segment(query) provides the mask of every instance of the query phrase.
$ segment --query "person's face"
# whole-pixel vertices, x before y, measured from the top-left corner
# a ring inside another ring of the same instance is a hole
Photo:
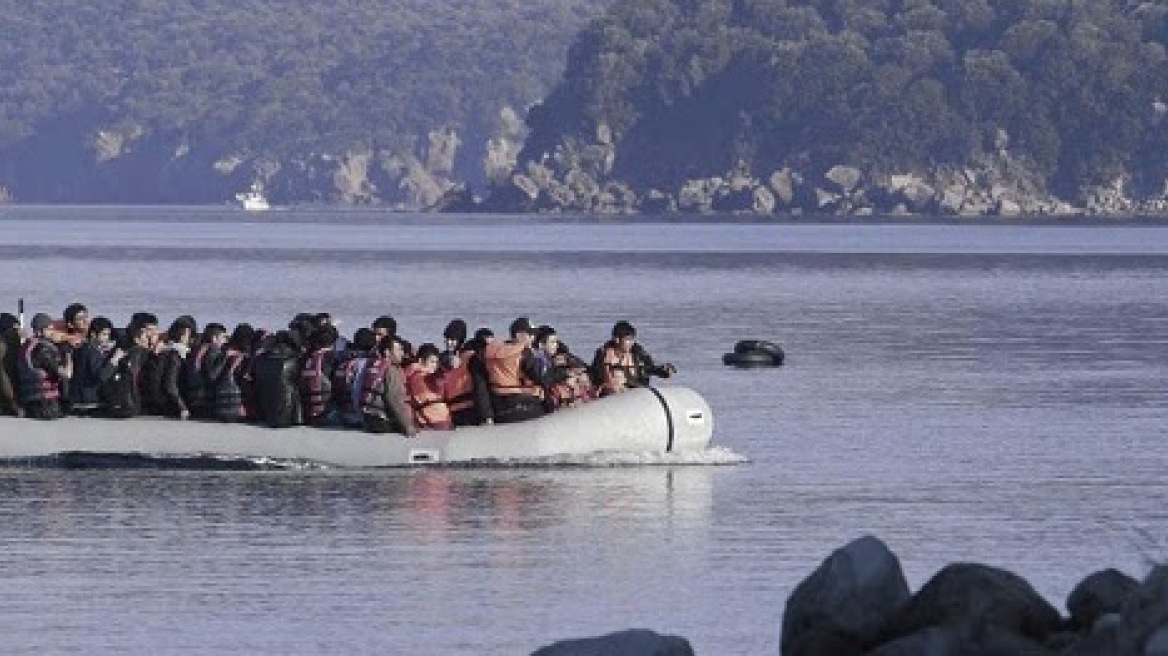
[[[88,331],[89,323],[89,315],[87,311],[82,310],[75,315],[72,322],[69,325],[69,329],[74,332],[84,333]]]
[[[388,329],[384,327],[376,327],[372,329],[374,334],[379,339],[383,338],[389,335]]]
[[[425,374],[431,374],[437,371],[439,364],[439,358],[436,356],[430,355],[418,361],[418,365]]]
[[[159,334],[159,326],[156,324],[146,324],[143,332],[146,337],[147,343],[152,344],[158,340]]]
[[[227,333],[222,333],[215,336],[213,340],[214,343],[221,346],[227,342],[228,338]]]
[[[112,332],[110,329],[103,329],[98,332],[91,335],[91,342],[97,345],[102,345],[107,343],[111,340]]]
[[[404,358],[405,353],[403,345],[399,342],[395,341],[390,344],[388,353],[391,360],[395,362],[401,362]]]
[[[547,355],[554,357],[558,351],[559,343],[558,336],[553,334],[547,337],[540,347]]]
[[[517,341],[527,346],[531,345],[533,341],[533,336],[531,333],[523,332],[519,332],[516,337]]]
[[[617,344],[618,348],[623,352],[629,352],[636,342],[635,336],[626,336],[618,339]]]
[[[445,345],[447,351],[452,351],[458,347],[458,341],[454,339],[450,338],[445,338]]]

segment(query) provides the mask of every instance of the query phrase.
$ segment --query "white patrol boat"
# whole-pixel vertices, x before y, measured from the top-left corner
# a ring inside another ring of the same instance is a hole
[[[265,211],[271,209],[271,207],[263,192],[262,188],[258,183],[254,183],[248,191],[238,193],[235,197],[237,202],[242,209],[246,211]]]

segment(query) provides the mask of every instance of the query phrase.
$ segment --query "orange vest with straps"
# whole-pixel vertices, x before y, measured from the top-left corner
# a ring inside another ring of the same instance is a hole
[[[85,342],[87,338],[85,333],[81,333],[71,332],[69,325],[62,319],[57,319],[50,325],[55,334],[55,343],[67,345],[72,348],[78,348]]]
[[[407,391],[410,404],[413,409],[417,423],[423,428],[439,430],[449,430],[453,428],[453,423],[450,410],[444,399],[438,376],[434,374],[428,374],[419,368],[414,367],[409,371],[407,379]]]
[[[621,354],[616,348],[609,346],[604,349],[602,362],[603,370],[602,385],[601,383],[602,390],[609,392],[617,391],[612,381],[612,372],[616,369],[623,369],[626,373],[626,380],[631,378],[635,363],[631,352]]]
[[[522,344],[510,341],[502,342],[497,340],[487,345],[483,353],[484,363],[488,376],[491,393],[500,396],[523,394],[543,399],[544,395],[542,387],[529,380],[522,371],[521,364],[523,354],[526,347]]]
[[[467,349],[462,351],[458,354],[460,364],[446,373],[445,378],[445,395],[444,399],[451,412],[460,412],[474,407],[473,388],[473,381],[469,367],[470,360],[474,355],[474,350]]]

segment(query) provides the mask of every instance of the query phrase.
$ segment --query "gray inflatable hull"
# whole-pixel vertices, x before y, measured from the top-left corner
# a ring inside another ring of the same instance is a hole
[[[396,434],[376,435],[354,430],[299,427],[279,430],[255,426],[145,418],[122,420],[65,418],[56,422],[0,418],[0,461],[31,461],[73,454],[162,457],[205,457],[308,462],[341,467],[381,467],[441,463],[526,460],[578,456],[609,452],[636,453],[668,453],[706,450],[712,437],[713,419],[709,406],[700,395],[684,386],[636,389],[530,421],[514,424],[460,428],[454,431],[425,431],[412,440]]]

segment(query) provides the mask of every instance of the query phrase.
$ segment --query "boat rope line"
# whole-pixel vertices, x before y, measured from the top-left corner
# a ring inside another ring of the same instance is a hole
[[[675,429],[670,408],[664,396],[654,387],[647,387],[656,397],[661,404],[665,413],[668,435],[667,440],[666,453],[672,453],[675,436]]]

